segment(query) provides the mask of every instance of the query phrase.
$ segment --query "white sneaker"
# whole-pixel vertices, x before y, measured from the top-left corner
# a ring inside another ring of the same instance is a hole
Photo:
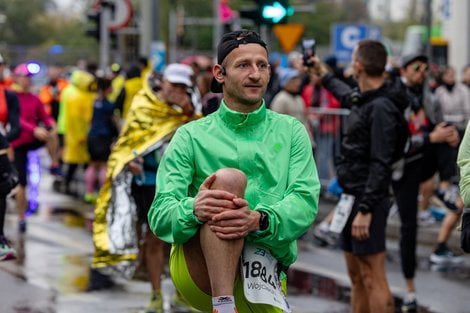
[[[6,238],[4,237],[0,237],[0,261],[16,259],[17,255],[16,250],[10,246],[10,244]]]
[[[447,249],[439,252],[433,252],[430,256],[430,261],[435,264],[441,264],[439,265],[446,264],[459,264],[463,262],[463,260],[461,257],[457,256],[451,251]]]
[[[423,211],[419,211],[418,216],[418,225],[421,226],[431,226],[436,224],[436,221],[429,210],[425,210]]]

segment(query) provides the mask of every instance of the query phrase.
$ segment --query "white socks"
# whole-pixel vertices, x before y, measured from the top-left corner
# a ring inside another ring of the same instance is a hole
[[[222,296],[214,297],[212,299],[213,310],[213,313],[236,313],[237,311],[235,305],[234,297],[230,295],[226,296]]]

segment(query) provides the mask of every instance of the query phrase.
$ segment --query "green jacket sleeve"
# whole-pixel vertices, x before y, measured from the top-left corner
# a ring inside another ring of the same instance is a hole
[[[313,158],[311,145],[309,137],[305,128],[300,122],[296,121],[292,129],[293,135],[288,163],[288,179],[286,191],[282,199],[273,205],[259,204],[253,209],[266,212],[269,218],[269,225],[268,229],[250,234],[249,239],[254,242],[262,244],[269,248],[275,255],[277,251],[284,250],[279,248],[285,246],[290,245],[306,232],[312,224],[317,214],[320,185],[317,172]],[[285,260],[287,256],[277,256]]]
[[[457,163],[460,169],[460,191],[464,204],[466,208],[470,207],[470,122],[466,129],[465,134],[459,148]]]
[[[199,224],[193,212],[194,198],[188,196],[188,188],[194,174],[193,159],[191,147],[187,144],[190,135],[181,127],[175,134],[166,151],[161,161],[157,174],[157,191],[151,207],[148,214],[149,225],[154,234],[163,241],[170,243],[184,243],[194,236],[198,229]]]

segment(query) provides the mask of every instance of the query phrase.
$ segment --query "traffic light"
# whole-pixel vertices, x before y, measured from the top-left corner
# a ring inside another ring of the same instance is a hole
[[[255,0],[257,7],[255,8],[244,8],[239,11],[241,17],[244,18],[253,20],[255,24],[260,25],[268,25],[283,24],[287,23],[288,16],[292,16],[294,12],[293,7],[289,5],[289,0]]]
[[[278,24],[283,24],[287,23],[288,16],[292,16],[294,12],[293,7],[290,5],[288,0],[258,0],[258,9],[261,21],[261,24],[271,25]]]
[[[99,11],[91,11],[87,13],[87,18],[91,25],[91,27],[88,27],[85,32],[87,36],[94,37],[98,42],[100,39],[100,26],[101,12]]]

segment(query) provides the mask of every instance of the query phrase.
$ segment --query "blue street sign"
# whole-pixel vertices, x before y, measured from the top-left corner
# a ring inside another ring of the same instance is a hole
[[[332,35],[333,52],[337,59],[341,63],[347,63],[351,61],[352,55],[353,50],[356,44],[361,40],[366,39],[381,40],[381,28],[375,25],[361,24],[333,24],[331,33]]]
[[[150,56],[151,62],[153,66],[153,71],[162,73],[164,68],[166,64],[166,51],[164,42],[160,41],[155,41],[157,42],[152,42],[150,48]]]

